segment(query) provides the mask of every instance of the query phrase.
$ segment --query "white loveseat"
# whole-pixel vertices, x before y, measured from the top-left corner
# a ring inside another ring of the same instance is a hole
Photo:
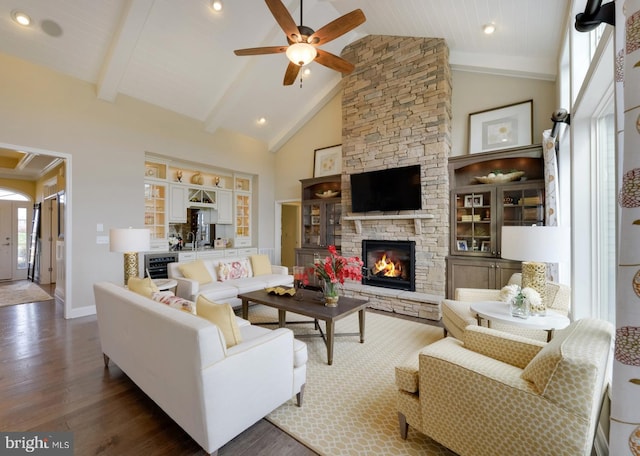
[[[272,330],[252,325],[241,319],[239,324],[242,342],[227,349],[222,332],[210,321],[187,312],[175,309],[111,283],[102,282],[94,285],[94,290],[101,346],[107,366],[110,358],[122,370],[208,453],[215,454],[219,448],[297,394],[300,406],[306,377],[307,350],[304,343],[293,338],[293,333],[287,328]]]
[[[257,260],[262,260],[264,265],[265,255],[255,255],[250,257],[209,259],[198,260],[204,265],[211,280],[207,282],[185,277],[180,268],[186,263],[171,263],[167,266],[169,278],[176,280],[178,284],[176,294],[181,297],[193,301],[197,300],[198,295],[202,295],[211,301],[222,303],[228,303],[235,308],[241,306],[241,300],[237,298],[238,294],[245,293],[275,286],[293,286],[293,275],[289,275],[287,267],[269,264],[267,271],[262,270],[259,275],[255,273],[252,265]],[[241,263],[243,268],[249,268],[245,277],[225,279],[220,272],[221,265],[231,265]]]

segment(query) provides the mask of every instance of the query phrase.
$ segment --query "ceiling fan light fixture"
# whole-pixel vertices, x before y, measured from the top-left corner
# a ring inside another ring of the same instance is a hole
[[[293,63],[300,66],[303,66],[309,63],[315,59],[317,55],[317,51],[315,47],[307,43],[294,43],[287,48],[286,53],[287,58]]]
[[[223,7],[222,0],[212,0],[211,5],[212,9],[217,12],[218,12],[222,11]]]
[[[15,10],[11,12],[11,16],[14,21],[19,24],[23,26],[29,26],[31,23],[31,19],[26,13]]]

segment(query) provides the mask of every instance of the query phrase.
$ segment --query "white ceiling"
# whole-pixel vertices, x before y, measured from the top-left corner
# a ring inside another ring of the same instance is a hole
[[[210,7],[210,0],[0,0],[0,51],[95,84],[97,98],[113,102],[120,94],[133,97],[203,122],[203,128],[213,133],[218,128],[229,129],[265,142],[272,151],[276,150],[338,90],[341,75],[316,63],[309,64],[312,74],[286,88],[282,83],[287,62],[285,54],[239,57],[234,55],[233,49],[287,44],[285,38],[263,0],[224,0],[224,12],[216,13]],[[305,0],[303,24],[316,30],[332,20],[357,8],[361,8],[368,20],[350,33],[324,45],[323,49],[338,55],[347,44],[367,34],[444,38],[449,45],[452,68],[554,79],[570,0]],[[11,10],[25,11],[33,19],[31,28],[19,27],[11,18]],[[297,24],[300,20],[300,0],[283,0]],[[491,36],[483,35],[481,25],[494,22],[498,30]],[[259,127],[256,120],[264,116],[268,123]]]

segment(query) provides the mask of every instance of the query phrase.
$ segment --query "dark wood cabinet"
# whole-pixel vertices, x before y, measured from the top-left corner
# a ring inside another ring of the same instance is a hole
[[[508,280],[511,274],[520,271],[520,263],[501,259],[501,226],[545,225],[545,213],[544,160],[541,145],[535,145],[514,149],[452,157],[449,161],[449,174],[451,186],[450,219],[450,254],[448,258],[448,274],[447,295],[451,298],[456,287],[480,288],[501,288]],[[517,172],[521,175],[511,180],[506,176]]]
[[[342,237],[341,174],[301,180],[301,248],[296,249],[296,265],[308,267],[313,264],[315,255],[323,258],[328,254],[327,247],[333,244],[340,252]]]

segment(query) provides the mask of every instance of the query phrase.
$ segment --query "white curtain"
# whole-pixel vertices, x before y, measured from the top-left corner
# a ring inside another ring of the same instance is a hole
[[[616,16],[615,40],[616,44],[616,97],[617,149],[621,166],[622,181],[618,182],[619,199],[618,233],[619,237],[616,297],[616,336],[613,368],[610,441],[609,454],[617,456],[631,455],[640,456],[640,0],[619,0],[615,2]]]

